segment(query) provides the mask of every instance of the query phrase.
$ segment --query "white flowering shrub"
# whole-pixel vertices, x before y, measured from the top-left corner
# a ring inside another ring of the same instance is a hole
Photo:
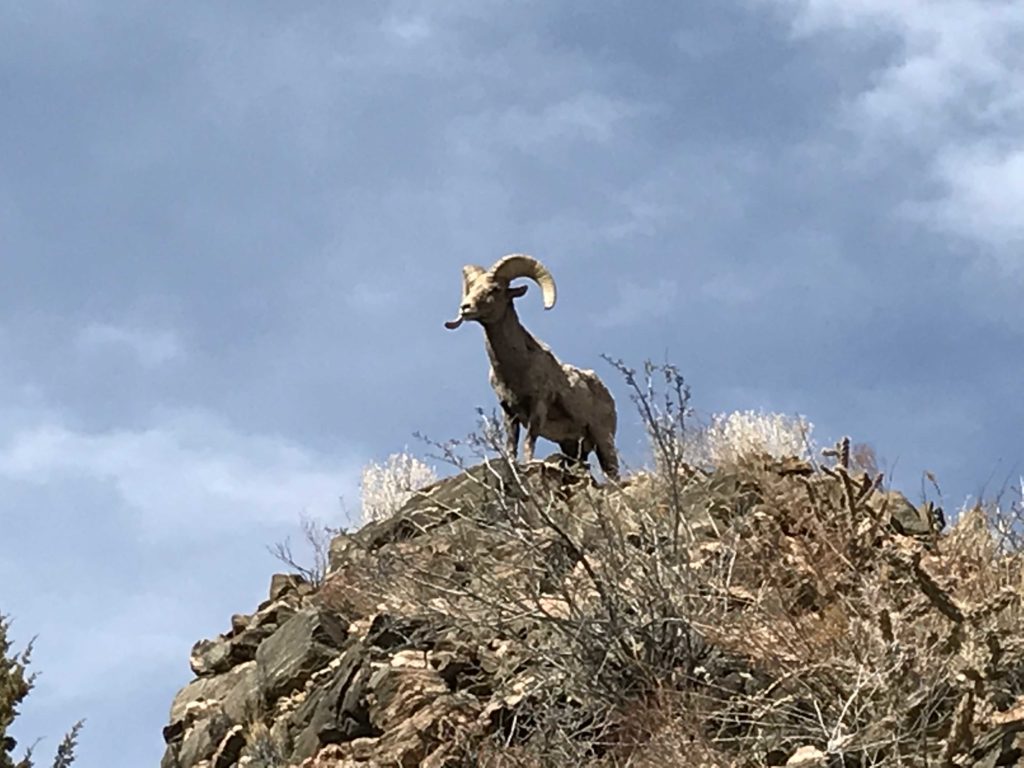
[[[691,464],[718,466],[734,464],[744,456],[763,454],[778,458],[793,457],[808,459],[813,451],[811,436],[813,425],[802,416],[789,416],[784,414],[753,411],[745,411],[713,415],[708,426],[687,437],[684,447],[684,459]]]
[[[433,468],[406,452],[391,454],[384,463],[371,462],[362,470],[361,483],[361,510],[364,523],[384,519],[391,516],[412,497],[416,490],[437,481],[437,475]]]

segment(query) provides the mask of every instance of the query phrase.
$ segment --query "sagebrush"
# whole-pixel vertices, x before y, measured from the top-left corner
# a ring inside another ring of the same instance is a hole
[[[362,470],[361,483],[361,502],[362,520],[373,521],[389,517],[408,501],[417,490],[436,481],[437,475],[434,469],[408,452],[392,453],[383,463],[371,462]]]

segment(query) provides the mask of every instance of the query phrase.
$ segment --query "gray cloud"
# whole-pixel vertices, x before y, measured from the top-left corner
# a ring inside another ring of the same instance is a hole
[[[1009,2],[986,3],[973,0],[943,0],[937,3],[886,3],[873,0],[829,0],[811,3],[804,0],[763,0],[757,4],[778,6],[792,14],[794,34],[802,38],[824,34],[857,35],[892,41],[892,53],[868,72],[859,90],[842,104],[845,121],[877,162],[887,162],[891,154],[885,146],[895,141],[920,156],[932,190],[919,189],[912,193],[904,210],[911,216],[943,232],[956,234],[994,249],[990,254],[1020,275],[1020,259],[1011,255],[1024,236],[1018,215],[1024,191],[1024,148],[1019,137],[1024,120],[1024,61],[1017,43],[1024,29],[1024,8]]]
[[[88,355],[103,355],[110,352],[117,353],[126,352],[139,364],[148,368],[157,367],[181,357],[182,351],[180,341],[172,331],[127,326],[98,322],[94,322],[85,326],[78,334],[76,344],[80,351]]]

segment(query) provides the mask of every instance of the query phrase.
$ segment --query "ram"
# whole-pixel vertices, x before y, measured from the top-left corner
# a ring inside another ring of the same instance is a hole
[[[563,363],[522,325],[513,301],[526,293],[527,285],[511,286],[511,281],[520,278],[531,278],[541,289],[545,309],[553,308],[556,300],[556,286],[551,274],[536,258],[523,254],[509,254],[487,269],[473,264],[463,267],[462,297],[457,318],[444,324],[452,331],[466,321],[476,321],[483,327],[490,364],[490,381],[504,412],[510,456],[517,457],[521,425],[526,429],[524,459],[532,462],[537,438],[543,437],[558,444],[562,453],[571,460],[583,463],[594,450],[606,478],[618,478],[618,460],[615,442],[617,419],[615,404],[610,392],[594,372]]]

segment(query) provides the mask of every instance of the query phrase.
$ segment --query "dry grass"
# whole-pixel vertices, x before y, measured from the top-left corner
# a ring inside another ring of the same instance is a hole
[[[637,474],[619,486],[594,487],[587,477],[542,464],[523,469],[501,454],[504,439],[492,421],[467,443],[440,446],[457,466],[467,465],[466,454],[487,459],[462,479],[467,488],[459,499],[424,500],[358,533],[323,593],[351,616],[374,607],[402,624],[407,647],[443,649],[467,669],[458,687],[478,697],[483,714],[470,726],[449,733],[452,764],[507,766],[781,765],[800,748],[819,750],[835,766],[955,766],[995,753],[1013,759],[1016,730],[1024,730],[1024,628],[1020,506],[968,510],[951,530],[907,536],[893,522],[892,498],[873,474],[873,456],[844,442],[831,453],[835,464],[818,468],[797,457],[758,450],[732,451],[721,468],[694,467],[683,458],[686,390],[676,373],[649,367],[644,382],[630,372],[638,405],[651,431],[658,471]],[[654,399],[652,373],[669,386],[664,400]]]

